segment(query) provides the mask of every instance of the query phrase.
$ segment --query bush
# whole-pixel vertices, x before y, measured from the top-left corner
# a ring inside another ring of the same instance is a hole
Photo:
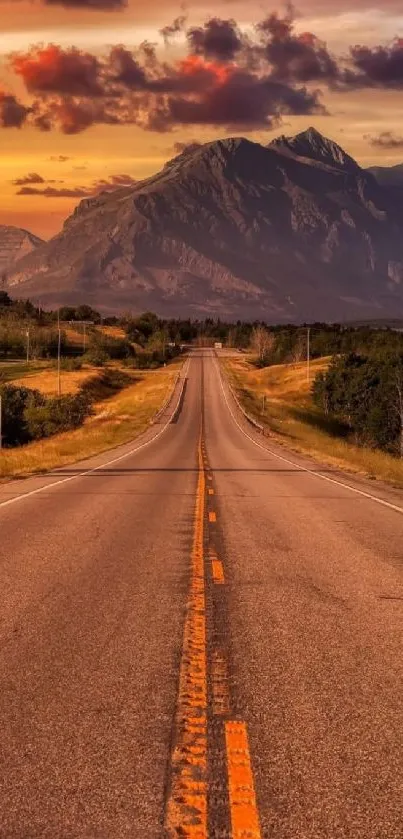
[[[403,355],[374,354],[368,356],[351,353],[333,360],[326,374],[320,374],[316,377],[313,387],[313,400],[326,415],[332,415],[346,423],[358,443],[368,445],[392,453],[403,454]]]
[[[71,357],[69,358],[62,358],[60,362],[60,366],[62,370],[70,372],[75,372],[81,370],[83,366],[83,362],[82,358]]]
[[[90,399],[84,394],[80,393],[75,395],[68,395],[48,399],[42,404],[28,404],[25,411],[25,422],[28,433],[31,440],[39,439],[51,436],[54,434],[78,428],[92,412]]]
[[[82,357],[82,361],[96,367],[103,367],[110,359],[110,357],[106,351],[99,346],[94,346],[89,349]]]
[[[28,426],[26,420],[26,412],[29,407],[39,406],[43,404],[44,398],[39,391],[29,389],[24,387],[11,385],[5,385],[0,388],[0,392],[2,400],[2,441],[4,446],[17,446],[29,442],[31,438]]]

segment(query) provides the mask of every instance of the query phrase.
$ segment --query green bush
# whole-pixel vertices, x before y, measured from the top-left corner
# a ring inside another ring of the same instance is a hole
[[[102,367],[110,360],[110,356],[108,354],[104,349],[99,346],[92,346],[82,357],[82,361],[96,367]]]
[[[316,377],[313,387],[313,399],[317,406],[327,415],[331,415],[347,424],[355,439],[358,443],[381,449],[394,454],[403,454],[403,355],[373,354],[368,356],[351,353],[345,356],[336,357],[325,374],[321,373]]]
[[[48,399],[42,404],[35,404],[29,403],[26,408],[24,417],[27,430],[31,440],[41,439],[59,433],[77,428],[82,425],[84,421],[92,412],[90,399],[84,394],[80,393],[74,395],[68,395]]]
[[[2,401],[2,441],[4,446],[17,446],[29,442],[31,438],[28,426],[26,420],[26,412],[29,407],[39,406],[43,404],[44,398],[42,394],[38,391],[29,389],[25,387],[7,384],[0,388],[0,393]]]

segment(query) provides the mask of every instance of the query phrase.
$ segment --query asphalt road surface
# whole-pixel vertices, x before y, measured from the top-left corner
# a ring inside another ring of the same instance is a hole
[[[192,354],[180,409],[169,422],[180,385],[170,408],[145,437],[130,446],[46,476],[0,485],[0,839],[155,839],[162,837],[257,839],[403,839],[403,499],[400,493],[329,470],[262,439],[240,416],[210,351]]]

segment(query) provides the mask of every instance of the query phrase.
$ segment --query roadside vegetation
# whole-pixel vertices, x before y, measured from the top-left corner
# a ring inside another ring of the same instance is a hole
[[[223,364],[241,402],[247,411],[266,427],[275,440],[297,451],[308,454],[330,465],[403,486],[403,462],[401,455],[402,412],[401,389],[403,348],[399,353],[403,338],[402,334],[385,331],[364,336],[356,333],[356,347],[361,353],[339,353],[311,359],[308,382],[307,363],[298,359],[291,347],[286,363],[272,364],[268,353],[265,364],[259,358],[256,342],[262,343],[263,336],[253,335],[251,351],[248,355],[224,359]],[[271,358],[275,357],[275,341],[270,333],[266,339]]]
[[[148,428],[152,419],[160,409],[171,392],[182,364],[182,360],[176,360],[170,364],[157,370],[125,373],[131,377],[130,383],[112,396],[101,391],[92,403],[91,413],[80,427],[48,437],[39,439],[22,446],[3,449],[0,456],[0,477],[7,478],[42,472],[76,462],[104,451],[129,442]]]

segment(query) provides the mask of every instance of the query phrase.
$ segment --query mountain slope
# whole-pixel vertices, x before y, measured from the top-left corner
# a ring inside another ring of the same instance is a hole
[[[306,131],[301,133],[293,137],[281,136],[270,143],[268,148],[274,149],[284,154],[288,154],[298,158],[306,158],[307,163],[310,159],[316,163],[322,163],[329,166],[342,169],[349,169],[355,172],[360,168],[354,159],[349,156],[337,143],[325,137],[312,126]]]
[[[85,301],[109,310],[155,310],[162,314],[215,314],[225,317],[253,317],[271,320],[338,319],[403,315],[403,212],[394,192],[383,187],[327,139],[308,131],[293,145],[305,154],[289,153],[273,144],[267,147],[239,138],[218,141],[187,151],[168,163],[160,173],[138,184],[84,200],[65,224],[61,233],[16,264],[7,276],[11,292],[53,303]]]
[[[378,166],[370,167],[367,171],[373,174],[379,184],[389,187],[395,187],[401,189],[403,188],[403,164],[398,164],[390,167]]]
[[[35,250],[39,245],[44,244],[42,240],[26,230],[12,226],[0,225],[0,276],[18,259]]]

